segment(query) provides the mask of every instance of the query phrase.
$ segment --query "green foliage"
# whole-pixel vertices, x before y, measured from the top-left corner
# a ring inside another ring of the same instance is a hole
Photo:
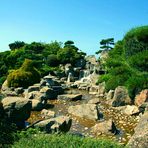
[[[6,76],[2,76],[1,78],[0,76],[0,86],[3,84],[7,77]]]
[[[0,87],[4,79],[9,73],[9,71],[18,69],[23,63],[25,59],[29,59],[33,61],[33,65],[40,71],[42,77],[50,72],[52,72],[57,69],[58,70],[59,70],[58,65],[64,63],[66,63],[64,64],[72,62],[74,63],[77,59],[82,58],[86,55],[75,46],[73,41],[69,41],[65,42],[64,48],[62,48],[62,43],[60,42],[55,41],[47,44],[45,43],[38,42],[34,42],[30,44],[25,44],[27,43],[17,41],[17,42],[12,43],[11,48],[12,46],[12,50],[10,51],[0,52]],[[21,76],[22,77],[23,77],[27,74],[22,73]],[[59,56],[63,56],[64,55],[65,56],[63,60],[60,60],[63,58]],[[17,75],[20,75],[20,73],[16,72]],[[69,55],[70,53],[70,57]]]
[[[129,57],[128,60],[129,63],[131,67],[135,68],[136,69],[137,69],[142,72],[143,71],[148,71],[148,50],[145,50],[141,52]]]
[[[27,44],[25,47],[25,50],[29,52],[38,54],[42,52],[45,47],[42,43],[37,42],[32,42],[31,44]]]
[[[100,47],[102,50],[97,51],[96,54],[100,54],[103,50],[109,50],[113,48],[112,45],[114,45],[114,38],[109,38],[105,39],[102,39],[100,42],[101,47],[100,45]]]
[[[39,148],[44,147],[44,148],[48,147],[57,148],[122,148],[125,146],[120,145],[113,141],[109,140],[101,139],[85,138],[72,135],[68,134],[52,134],[48,135],[42,134],[38,134],[34,135],[30,138],[23,138],[18,141],[20,142],[17,142],[11,147],[16,148],[24,147],[27,148]]]
[[[107,82],[111,77],[111,75],[109,74],[104,74],[106,75],[101,75],[98,79],[97,84],[104,82]]]
[[[60,42],[55,41],[53,42],[49,43],[51,44],[46,44],[44,49],[43,52],[43,56],[46,57],[51,54],[57,55],[58,51],[63,47],[61,47],[62,43]]]
[[[77,60],[83,58],[84,58],[85,54],[82,52],[78,52],[79,49],[75,46],[73,44],[75,43],[71,41],[67,41],[66,43],[65,41],[65,45],[64,48],[60,49],[58,53],[57,52],[57,56],[59,60],[62,64],[70,63],[74,65],[76,61]]]
[[[56,71],[59,71],[60,70],[59,67],[51,67],[45,64],[45,66],[44,64],[40,70],[42,75],[42,76],[46,75],[50,74],[49,73],[54,75],[55,70]]]
[[[10,43],[9,46],[10,49],[13,50],[18,49],[24,46],[25,44],[25,42],[21,41],[15,41],[14,43]]]
[[[10,145],[14,143],[14,141],[18,140],[17,139],[16,130],[16,126],[10,122],[7,121],[7,119],[0,119],[0,147],[4,147],[3,148],[7,147],[11,147]]]
[[[103,76],[100,77],[98,81],[99,82],[105,81],[106,83],[106,90],[115,89],[117,86],[122,85],[126,86],[129,92],[131,98],[134,99],[134,98],[136,94],[137,93],[143,89],[148,87],[148,38],[147,40],[148,34],[148,26],[144,26],[142,27],[134,28],[127,33],[122,41],[118,41],[115,45],[114,49],[110,50],[109,54],[109,58],[107,58],[105,64],[105,68],[107,72],[107,74]]]
[[[124,45],[126,56],[130,56],[138,53],[139,52],[143,51],[144,50],[148,50],[148,26],[140,26],[142,27],[137,27],[130,30],[125,36],[123,40],[124,40]]]
[[[18,69],[13,71],[9,74],[7,78],[8,82],[8,86],[11,87],[23,87],[25,88],[29,86],[34,84],[35,83],[39,82],[40,78],[40,74],[36,68],[34,68],[33,63],[31,60],[26,59],[23,64],[21,68]]]
[[[47,65],[52,66],[50,67],[55,67],[59,65],[59,60],[58,60],[56,55],[52,54],[50,54],[49,56],[48,54],[47,61]]]
[[[133,75],[131,76],[133,77],[131,77],[127,80],[125,84],[129,91],[129,93],[132,99],[133,97],[134,99],[135,94],[141,90],[142,89],[148,88],[148,72],[147,74]]]

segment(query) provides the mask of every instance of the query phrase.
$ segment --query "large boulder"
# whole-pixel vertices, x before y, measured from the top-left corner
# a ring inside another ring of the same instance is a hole
[[[99,120],[101,117],[101,113],[99,111],[98,107],[94,104],[83,104],[79,105],[71,106],[68,108],[68,113],[73,114],[71,115],[77,116],[83,118],[85,118],[93,120]]]
[[[106,121],[105,121],[98,123],[94,126],[93,126],[91,131],[97,135],[106,134],[106,135],[113,134],[117,134],[118,132],[118,131],[113,121],[112,120],[108,120]]]
[[[138,107],[145,103],[146,102],[148,102],[148,89],[144,89],[146,90],[142,90],[137,96],[136,94],[135,101],[135,105],[139,106]]]
[[[124,106],[117,107],[115,108],[119,110],[123,113],[129,115],[134,115],[139,113],[140,112],[138,107],[134,105],[128,105]]]
[[[55,112],[50,110],[44,109],[41,111],[41,117],[45,119],[47,119],[55,117]]]
[[[91,86],[89,90],[89,94],[95,94],[100,96],[104,96],[105,90],[105,82],[102,83],[101,83],[97,86],[95,85]]]
[[[16,96],[19,95],[15,92],[13,87],[9,88],[8,85],[8,81],[6,79],[2,85],[1,90],[1,94],[5,95],[6,96]]]
[[[87,102],[90,104],[97,104],[101,103],[100,98],[94,98],[90,100]]]
[[[39,91],[40,87],[35,85],[31,86],[29,86],[28,89],[28,93],[34,91]]]
[[[135,127],[135,132],[134,134],[129,141],[127,145],[129,148],[147,148],[148,144],[148,111],[146,112],[145,112],[143,116],[141,118],[136,128]]]
[[[96,55],[90,55],[86,57],[85,56],[86,61],[94,65],[97,65],[97,60],[95,56]]]
[[[72,119],[68,118],[70,117],[62,116],[58,116],[60,117],[57,117],[49,119],[44,120],[39,122],[35,124],[34,123],[34,127],[38,128],[43,131],[46,131],[47,133],[56,132],[67,132],[69,131],[72,124]]]
[[[4,109],[9,119],[11,119],[11,121],[15,122],[15,123],[27,120],[30,116],[31,111],[32,107],[32,104],[30,100],[20,97],[7,97],[3,99],[2,102]]]
[[[56,99],[58,94],[56,93],[57,92],[52,89],[54,88],[48,88],[50,87],[47,86],[43,87],[41,90],[40,88],[40,93],[43,94],[44,94],[46,100],[51,99]]]
[[[82,95],[80,94],[66,94],[62,95],[58,95],[58,99],[60,100],[69,101],[74,101],[81,100],[82,99]]]
[[[23,93],[24,91],[23,87],[17,87],[19,88],[15,88],[15,91],[17,95],[19,95]]]
[[[57,98],[58,93],[51,88],[47,87],[49,86],[45,86],[43,87],[38,91],[33,91],[28,93],[28,92],[23,93],[25,94],[25,98],[30,99],[34,99],[42,101],[41,102],[46,100],[53,99]]]
[[[114,90],[109,90],[108,94],[107,92],[106,100],[110,100],[113,99],[114,94]]]
[[[45,103],[35,99],[31,100],[32,102],[32,110],[35,111],[40,111],[45,107]]]
[[[131,100],[128,94],[128,90],[123,86],[118,86],[115,90],[114,96],[113,99],[112,106],[115,107],[127,105],[130,105],[131,104]]]

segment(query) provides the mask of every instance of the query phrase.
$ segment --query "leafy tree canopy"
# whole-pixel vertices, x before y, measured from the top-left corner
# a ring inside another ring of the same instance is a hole
[[[10,49],[13,50],[18,49],[24,46],[25,44],[25,42],[21,41],[15,41],[14,43],[10,43],[9,46]]]

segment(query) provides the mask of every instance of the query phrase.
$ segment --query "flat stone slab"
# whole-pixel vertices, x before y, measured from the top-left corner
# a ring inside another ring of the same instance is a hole
[[[94,104],[82,104],[80,105],[70,106],[68,109],[68,113],[73,115],[76,116],[83,118],[89,119],[92,120],[99,120],[100,118],[101,113],[99,111],[98,107]]]
[[[74,101],[81,100],[82,99],[82,95],[80,94],[66,94],[62,95],[58,95],[58,99],[61,100],[70,101]]]

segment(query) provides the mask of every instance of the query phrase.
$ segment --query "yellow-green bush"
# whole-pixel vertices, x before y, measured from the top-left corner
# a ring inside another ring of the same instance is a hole
[[[27,59],[26,58],[22,66],[18,69],[11,72],[10,73],[7,78],[8,83],[8,87],[23,87],[25,88],[29,86],[34,84],[35,83],[39,82],[40,78],[40,74],[37,69],[33,66],[33,62],[31,60]]]

